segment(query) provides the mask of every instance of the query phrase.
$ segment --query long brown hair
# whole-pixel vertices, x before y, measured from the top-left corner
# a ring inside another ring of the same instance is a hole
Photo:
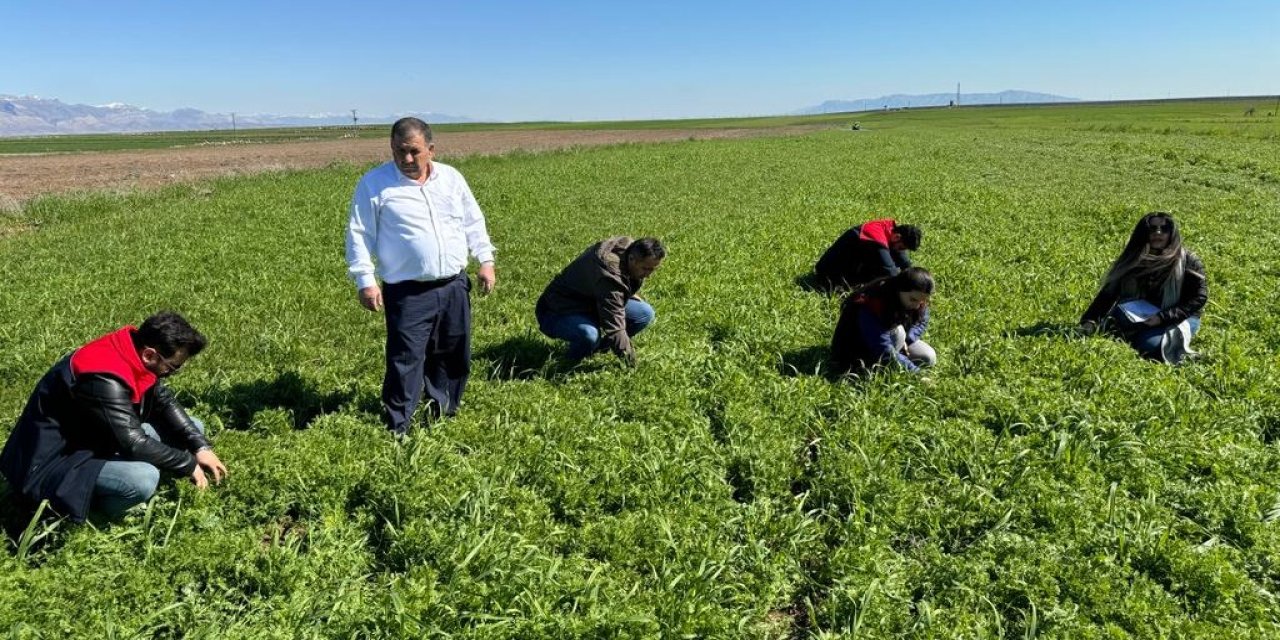
[[[1104,279],[1104,288],[1118,288],[1122,297],[1136,297],[1145,294],[1139,290],[1142,282],[1153,279],[1160,284],[1162,307],[1166,308],[1176,303],[1180,296],[1184,275],[1184,260],[1186,252],[1183,246],[1179,227],[1169,212],[1156,211],[1144,215],[1135,226],[1123,251],[1111,266]],[[1158,220],[1164,220],[1168,227],[1169,242],[1161,252],[1153,253],[1149,245],[1150,229]]]

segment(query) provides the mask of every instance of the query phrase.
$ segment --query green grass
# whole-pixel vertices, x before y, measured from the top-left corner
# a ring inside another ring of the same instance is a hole
[[[382,139],[387,135],[388,125],[362,125],[358,127],[311,127],[138,133],[134,134],[89,134],[0,138],[0,154],[55,153],[73,153],[185,147],[300,142],[354,138]],[[433,124],[434,131],[445,133],[452,132],[546,130],[562,131],[591,130],[702,129],[759,128],[801,125],[847,125],[851,120],[849,114],[830,114],[814,116],[782,116],[738,118],[632,121],[484,123]]]
[[[867,128],[1008,127],[1062,128],[1070,130],[1159,133],[1186,132],[1216,135],[1243,135],[1274,140],[1280,139],[1280,117],[1273,116],[1277,107],[1276,99],[1266,97],[1020,106],[978,106],[953,109],[937,108],[814,115],[632,121],[486,123],[465,123],[432,125],[439,132],[546,130],[621,130],[761,128],[792,126],[828,126],[846,128],[856,120]],[[332,140],[352,137],[378,139],[386,136],[387,125],[363,125],[356,127],[312,127],[143,133],[135,134],[93,134],[0,138],[0,154],[41,153],[72,153],[164,148]],[[1255,108],[1254,116],[1243,115],[1248,108]]]
[[[956,109],[926,109],[870,113],[858,119],[865,126],[871,128],[994,128],[998,129],[1031,128],[1078,132],[1148,133],[1153,134],[1191,134],[1280,140],[1280,114],[1276,114],[1277,97],[1245,98],[1103,103],[1062,104],[1031,106],[987,106]],[[1254,108],[1254,116],[1244,115],[1249,108]]]
[[[193,413],[205,419],[233,475],[225,485],[202,494],[183,481],[166,484],[147,512],[103,528],[60,526],[32,546],[0,555],[0,628],[19,638],[86,637],[528,637],[969,638],[1275,637],[1280,631],[1280,451],[1276,247],[1280,242],[1280,152],[1272,139],[1221,112],[1157,105],[1148,112],[1079,107],[1024,119],[993,109],[890,113],[860,119],[870,132],[832,130],[799,137],[633,145],[460,160],[499,248],[499,290],[475,301],[474,372],[462,414],[397,445],[377,425],[383,324],[359,308],[342,263],[343,210],[363,166],[276,173],[142,194],[35,199],[9,223],[36,226],[1,240],[0,423],[12,423],[37,377],[66,350],[163,306],[179,309],[211,337],[211,347],[172,381]],[[928,339],[941,355],[932,386],[900,373],[835,384],[818,374],[840,301],[798,288],[795,281],[847,225],[885,214],[925,227],[918,259],[939,281]],[[1171,210],[1209,270],[1211,298],[1198,344],[1204,361],[1177,369],[1145,362],[1114,340],[1067,335],[1138,216],[1151,209]],[[645,290],[659,321],[636,341],[641,364],[630,370],[603,356],[570,373],[554,364],[561,350],[537,333],[532,306],[545,281],[588,244],[613,233],[660,235],[672,253]]]

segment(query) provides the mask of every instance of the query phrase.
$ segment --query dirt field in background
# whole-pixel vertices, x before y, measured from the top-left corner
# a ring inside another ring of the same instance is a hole
[[[38,195],[82,191],[130,191],[224,176],[248,174],[274,170],[323,167],[336,162],[367,163],[389,159],[389,148],[386,140],[348,139],[259,144],[245,144],[69,154],[0,155],[0,206],[17,204]],[[736,138],[801,134],[821,128],[809,126],[759,129],[544,131],[505,131],[438,133],[436,139],[437,157],[447,162],[449,158],[474,154],[499,154],[517,150],[539,151],[578,146],[590,146],[629,142],[655,142],[694,139]]]

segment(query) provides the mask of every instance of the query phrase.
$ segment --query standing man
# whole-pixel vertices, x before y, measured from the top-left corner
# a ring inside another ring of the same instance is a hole
[[[432,129],[420,119],[409,117],[398,120],[391,128],[392,160],[367,172],[357,184],[351,204],[346,241],[346,261],[357,288],[360,304],[370,311],[386,310],[386,366],[382,394],[384,420],[388,429],[399,436],[407,433],[425,386],[430,417],[456,414],[470,372],[471,283],[466,273],[468,253],[479,261],[478,278],[483,294],[495,288],[494,252],[479,205],[462,175],[455,168],[433,161],[434,149]],[[374,265],[384,284],[379,287]]]
[[[546,336],[568,341],[568,359],[576,362],[599,350],[609,350],[629,364],[634,364],[635,356],[631,338],[653,322],[656,313],[650,304],[638,298],[637,293],[646,278],[656,270],[666,255],[665,248],[657,238],[648,237],[633,241],[630,237],[613,237],[591,246],[560,272],[548,285],[537,302],[535,312],[541,330]]]
[[[866,222],[849,229],[826,251],[816,264],[815,273],[821,285],[830,288],[852,287],[884,277],[893,276],[912,265],[906,253],[919,248],[923,232],[913,225],[900,225],[890,218]]]
[[[147,318],[139,328],[127,326],[84,345],[54,365],[38,383],[0,455],[0,468],[13,490],[30,508],[47,499],[55,512],[82,522],[91,510],[113,518],[150,498],[157,489],[161,470],[189,478],[201,489],[222,479],[227,469],[214,453],[200,423],[188,416],[162,381],[179,370],[205,347],[206,339],[177,313],[161,312]]]

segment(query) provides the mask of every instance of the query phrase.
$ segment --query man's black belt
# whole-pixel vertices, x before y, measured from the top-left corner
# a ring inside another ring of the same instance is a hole
[[[407,280],[394,283],[385,283],[385,286],[412,286],[423,289],[431,289],[441,287],[466,276],[465,269],[458,273],[447,277],[435,280]]]

